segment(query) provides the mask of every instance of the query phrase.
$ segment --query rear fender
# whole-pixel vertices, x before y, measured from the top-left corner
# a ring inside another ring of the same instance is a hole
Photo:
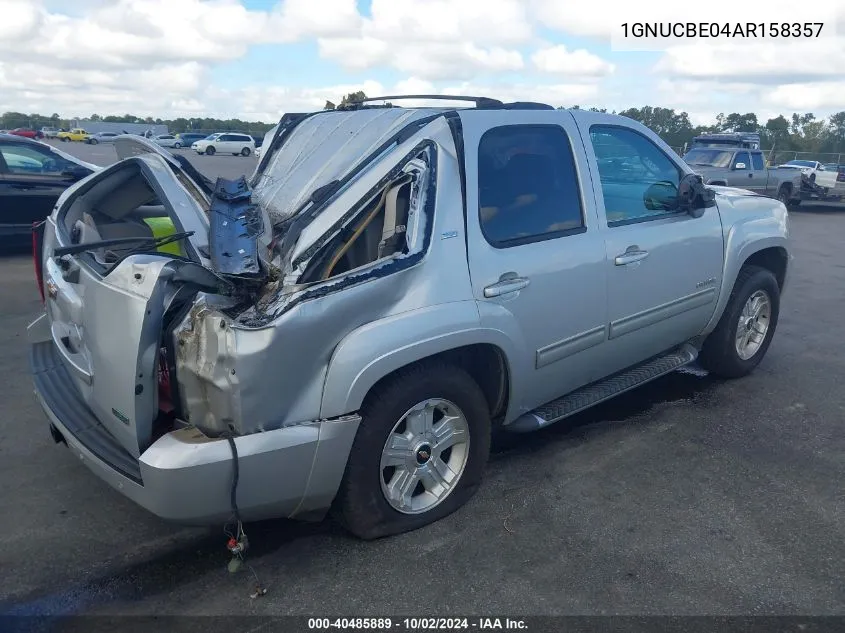
[[[481,328],[477,307],[474,301],[461,301],[402,313],[367,324],[349,333],[336,347],[329,364],[324,387],[321,409],[321,418],[331,418],[360,409],[366,395],[377,382],[396,370],[431,356],[468,345],[479,344],[491,344],[500,348],[508,359],[516,357],[512,341],[501,331]]]

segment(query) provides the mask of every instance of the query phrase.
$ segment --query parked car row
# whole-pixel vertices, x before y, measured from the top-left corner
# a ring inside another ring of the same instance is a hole
[[[152,138],[155,143],[164,148],[191,148],[199,154],[212,156],[218,153],[247,156],[255,153],[257,148],[261,146],[261,139],[242,133],[222,132],[208,135],[194,133],[168,134],[159,135]]]

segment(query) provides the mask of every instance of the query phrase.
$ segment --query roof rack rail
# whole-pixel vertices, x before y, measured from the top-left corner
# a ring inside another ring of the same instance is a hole
[[[389,96],[371,97],[349,102],[342,106],[338,106],[337,110],[349,110],[356,109],[365,103],[377,101],[392,101],[412,99],[463,101],[474,102],[477,108],[494,108],[501,107],[505,104],[499,100],[486,97],[467,96],[455,95],[393,95]]]
[[[505,103],[498,107],[502,109],[513,110],[555,110],[555,106],[539,102],[521,101],[519,102],[513,102]]]

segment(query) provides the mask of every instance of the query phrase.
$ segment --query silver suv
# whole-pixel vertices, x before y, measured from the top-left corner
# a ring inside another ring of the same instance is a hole
[[[475,108],[404,108],[353,103],[345,110],[283,116],[251,178],[210,183],[189,166],[145,139],[123,136],[115,143],[122,160],[67,189],[45,225],[39,277],[47,313],[30,326],[35,389],[56,440],[65,442],[91,470],[123,494],[165,519],[191,524],[276,517],[321,518],[330,507],[353,533],[367,539],[417,528],[455,511],[477,491],[494,434],[536,430],[694,361],[720,377],[743,377],[762,360],[775,331],[788,265],[787,212],[782,203],[741,190],[709,187],[649,129],[621,116],[472,98]]]

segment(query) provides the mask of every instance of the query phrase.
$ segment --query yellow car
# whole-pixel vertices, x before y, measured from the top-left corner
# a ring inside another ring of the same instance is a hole
[[[80,128],[74,128],[67,132],[59,132],[57,138],[63,142],[72,141],[84,141],[90,136],[84,129]]]

